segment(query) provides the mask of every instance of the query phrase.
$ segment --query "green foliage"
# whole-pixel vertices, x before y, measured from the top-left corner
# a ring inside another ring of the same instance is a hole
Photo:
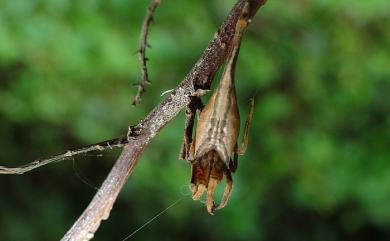
[[[388,0],[350,1],[300,0],[291,2],[270,0],[255,18],[243,41],[237,72],[237,86],[242,116],[246,115],[246,102],[252,96],[256,97],[255,113],[251,129],[250,144],[247,154],[240,158],[238,172],[234,175],[235,187],[229,205],[212,217],[207,214],[204,206],[188,197],[134,237],[138,240],[319,240],[390,240],[390,67],[390,4]],[[140,107],[132,108],[131,101],[136,89],[131,86],[140,79],[137,57],[133,54],[138,48],[139,30],[149,1],[82,1],[48,0],[42,1],[6,0],[0,2],[0,165],[15,166],[37,158],[49,156],[71,147],[113,138],[125,132],[128,125],[135,123],[144,116],[161,100],[160,93],[172,88],[182,80],[213,35],[234,1],[163,1],[156,14],[149,41],[152,46],[148,51],[151,84]],[[46,167],[21,176],[0,176],[0,240],[58,240],[70,226],[96,191],[79,180],[81,175],[95,186],[99,186],[119,152],[113,151],[100,156],[83,156]],[[177,160],[184,123],[182,114],[166,127],[148,148],[122,192],[109,220],[103,223],[94,240],[120,240],[157,213],[188,192],[189,167],[185,162]]]

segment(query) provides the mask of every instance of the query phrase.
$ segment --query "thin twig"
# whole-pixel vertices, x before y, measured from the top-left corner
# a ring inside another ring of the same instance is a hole
[[[132,103],[134,106],[139,104],[141,100],[141,98],[145,91],[145,85],[151,83],[148,76],[147,62],[148,60],[146,56],[146,48],[150,46],[147,41],[148,34],[150,25],[153,21],[153,14],[158,6],[160,4],[161,0],[152,0],[147,10],[147,13],[143,22],[143,23],[140,36],[140,47],[138,51],[138,55],[140,63],[141,71],[141,76],[142,80],[139,82],[134,85],[136,85],[138,89],[137,93],[134,98]]]
[[[0,174],[23,174],[27,172],[31,171],[37,168],[54,162],[58,162],[63,160],[70,159],[74,156],[87,153],[93,151],[102,151],[108,149],[112,149],[112,147],[122,147],[129,142],[127,137],[121,137],[123,138],[118,138],[101,142],[94,144],[89,145],[80,147],[72,148],[62,153],[48,158],[42,159],[38,159],[34,161],[24,165],[16,167],[11,167],[13,168],[8,167],[0,166]]]

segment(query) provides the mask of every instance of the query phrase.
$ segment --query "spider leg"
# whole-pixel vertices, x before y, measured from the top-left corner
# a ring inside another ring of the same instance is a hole
[[[211,167],[210,178],[208,184],[207,198],[206,203],[207,210],[212,216],[213,214],[216,206],[214,202],[214,195],[217,185],[223,178],[223,172],[224,168],[226,168],[225,164],[221,159],[220,161],[219,156],[214,156],[213,162]]]
[[[233,185],[233,181],[232,176],[230,171],[226,168],[224,171],[224,175],[226,178],[227,183],[225,188],[223,196],[220,203],[215,209],[216,210],[223,209],[221,208],[225,207],[228,201],[232,191]]]
[[[179,156],[179,159],[192,161],[194,155],[191,151],[192,146],[195,142],[195,136],[194,139],[192,138],[193,128],[196,114],[202,109],[202,103],[200,98],[195,96],[192,96],[189,104],[186,111],[186,115],[184,133],[183,141]]]
[[[236,148],[235,153],[237,153],[239,155],[243,155],[246,151],[248,145],[249,133],[249,128],[253,113],[254,105],[254,100],[252,97],[249,102],[247,117],[246,119],[244,131],[243,138],[241,145],[241,146]]]
[[[235,151],[233,154],[233,157],[230,158],[229,165],[229,170],[234,173],[236,170],[238,166],[238,155]],[[236,147],[237,149],[237,144]]]

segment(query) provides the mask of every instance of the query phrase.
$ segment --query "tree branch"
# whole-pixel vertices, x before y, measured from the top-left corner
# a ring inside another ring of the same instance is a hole
[[[146,147],[161,129],[179,113],[181,109],[188,105],[192,96],[196,96],[200,92],[209,88],[211,84],[212,78],[218,69],[225,61],[232,46],[232,42],[238,20],[245,11],[247,21],[249,22],[266,0],[239,0],[233,8],[224,22],[200,58],[182,82],[171,92],[169,96],[156,107],[136,126],[131,128],[126,138],[127,144],[124,145],[123,151],[100,188],[86,209],[61,240],[64,241],[79,241],[92,239],[102,220],[107,219],[120,190],[131,173],[138,160]],[[249,9],[245,9],[246,5]]]
[[[138,88],[137,94],[135,96],[132,103],[134,106],[139,104],[142,96],[145,91],[145,86],[146,84],[150,84],[150,81],[148,76],[147,63],[148,60],[146,56],[146,48],[150,46],[147,42],[147,38],[149,30],[150,25],[153,21],[153,14],[158,6],[160,4],[161,0],[152,0],[147,10],[147,13],[143,22],[140,38],[140,47],[138,51],[138,54],[141,67],[141,76],[142,80],[138,83],[136,85]]]

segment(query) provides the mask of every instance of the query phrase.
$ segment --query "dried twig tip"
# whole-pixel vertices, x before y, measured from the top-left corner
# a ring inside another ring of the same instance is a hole
[[[160,3],[162,1],[158,0],[152,0],[147,10],[147,13],[143,22],[143,23],[140,36],[140,47],[138,51],[138,55],[141,68],[141,81],[139,85],[137,85],[138,87],[137,93],[134,98],[132,104],[134,105],[138,105],[141,101],[142,94],[145,93],[144,87],[145,89],[145,84],[150,84],[151,82],[149,79],[148,75],[147,62],[149,60],[146,56],[146,48],[151,46],[147,43],[147,39],[150,25],[154,20],[153,18],[153,14]]]

